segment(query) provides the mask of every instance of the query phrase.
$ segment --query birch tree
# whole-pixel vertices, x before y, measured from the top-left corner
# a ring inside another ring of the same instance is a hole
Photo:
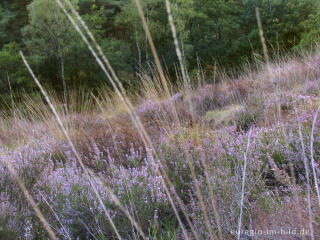
[[[25,43],[30,51],[39,61],[48,57],[53,56],[57,59],[57,63],[60,69],[60,76],[63,89],[64,102],[66,105],[67,101],[65,70],[65,64],[64,59],[70,48],[71,43],[75,40],[77,35],[66,17],[54,0],[33,0],[28,7],[29,19],[29,23],[23,30],[25,37]],[[78,4],[78,0],[73,0],[72,2],[76,7]]]

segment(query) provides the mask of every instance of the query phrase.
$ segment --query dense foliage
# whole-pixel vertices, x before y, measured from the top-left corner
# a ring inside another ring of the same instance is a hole
[[[319,38],[320,12],[317,1],[311,0],[195,0],[171,0],[179,41],[183,51],[184,61],[190,71],[196,69],[200,60],[201,65],[209,72],[217,65],[230,69],[241,65],[244,60],[252,61],[253,52],[259,58],[262,52],[256,17],[255,8],[259,7],[264,31],[269,49],[271,55],[286,52],[301,46],[309,46],[311,42]],[[64,81],[67,89],[79,84],[94,88],[106,82],[94,60],[87,49],[57,5],[54,0],[6,0],[0,2],[0,90],[2,94],[9,92],[8,79],[10,79],[13,90],[31,90],[33,85],[18,57],[18,50],[23,50],[43,83],[57,90],[63,90]],[[151,71],[152,65],[152,56],[134,1],[126,0],[78,0],[72,2],[94,33],[110,61],[126,86],[132,86],[137,80],[138,73]],[[144,13],[148,23],[158,52],[169,72],[174,75],[177,60],[164,1],[143,0]]]

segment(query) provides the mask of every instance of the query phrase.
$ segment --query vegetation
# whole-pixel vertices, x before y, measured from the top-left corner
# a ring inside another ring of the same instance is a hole
[[[161,60],[159,66],[146,37],[149,32],[143,26],[134,1],[94,0],[89,1],[75,0],[62,11],[54,0],[16,1],[1,2],[0,37],[2,48],[0,55],[1,77],[0,88],[7,108],[0,109],[0,239],[229,239],[267,238],[272,239],[318,239],[320,235],[320,150],[319,115],[320,51],[317,45],[320,7],[313,1],[258,0],[228,1],[185,0],[169,1],[142,1],[142,10]],[[80,14],[95,37],[85,43],[64,13],[72,18],[80,31],[90,37],[90,33],[81,22],[73,8]],[[256,16],[258,5],[267,46],[262,46]],[[267,48],[270,59],[262,57],[262,48]]]
[[[184,0],[171,1],[179,43],[181,43],[184,61],[189,71],[195,73],[200,63],[207,77],[213,75],[217,66],[230,70],[242,66],[244,61],[251,62],[255,59],[261,60],[262,51],[256,18],[255,8],[259,7],[264,30],[270,55],[279,55],[300,47],[309,47],[319,36],[319,7],[317,1],[311,0],[234,0],[230,1]],[[45,85],[63,94],[64,86],[71,89],[79,84],[95,89],[105,83],[104,77],[99,68],[85,46],[80,40],[59,7],[51,0],[21,0],[5,1],[0,3],[0,68],[5,70],[1,72],[0,90],[2,94],[10,92],[7,79],[9,74],[12,88],[15,92],[19,92],[23,89],[29,92],[33,89],[33,84],[25,81],[26,75],[25,69],[13,70],[7,67],[16,64],[15,59],[7,59],[6,55],[9,48],[17,54],[19,49],[27,53],[34,69]],[[129,90],[138,83],[141,73],[151,73],[153,59],[134,1],[128,0],[123,1],[105,0],[78,0],[72,2],[91,29],[125,85]],[[143,6],[144,12],[154,41],[163,64],[167,64],[168,72],[175,79],[175,66],[177,62],[164,1],[143,0]],[[16,48],[10,48],[13,44]]]

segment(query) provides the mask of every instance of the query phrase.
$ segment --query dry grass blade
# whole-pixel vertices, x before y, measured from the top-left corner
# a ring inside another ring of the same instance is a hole
[[[139,0],[135,0],[141,20],[147,36],[148,37],[148,41],[154,57],[160,76],[161,80],[167,96],[169,99],[170,95],[170,94],[166,80],[160,62],[155,46],[152,39],[151,33],[150,33],[148,25],[144,16],[143,10]],[[196,176],[193,164],[192,164],[190,155],[188,151],[185,151],[192,177],[194,183],[196,188],[196,194],[198,199],[200,203],[201,209],[204,215],[206,227],[210,236],[211,239],[214,239],[212,226],[211,226],[206,208],[203,199],[198,181],[196,181]],[[170,104],[170,108],[174,116],[175,121],[179,129],[181,125],[179,119],[176,109],[173,102],[171,101],[168,103]],[[181,139],[185,148],[186,148],[186,143],[184,138]],[[186,73],[184,68],[183,66],[182,71],[184,74]],[[187,79],[185,75],[185,80]],[[181,53],[180,51],[180,55],[181,57]],[[190,107],[192,106],[190,103]]]
[[[13,93],[10,81],[9,73],[7,71],[7,79],[10,92],[10,95],[12,107],[12,111],[14,112],[14,108],[15,104],[14,102]]]
[[[271,79],[273,74],[271,68],[269,56],[265,38],[264,35],[261,19],[260,14],[259,8],[257,6],[256,11],[256,15],[259,31],[260,39],[262,44],[264,56],[267,66],[268,75],[269,79]],[[277,82],[277,86],[276,84],[277,91],[278,103],[277,107],[278,113],[278,120],[280,123],[281,119],[281,115],[280,96],[280,80],[278,77]]]
[[[57,121],[60,128],[67,140],[67,141],[76,157],[88,180],[94,192],[98,199],[99,203],[103,209],[119,240],[120,239],[121,239],[120,235],[114,223],[103,202],[100,195],[91,178],[84,164],[81,159],[81,158],[74,145],[65,127],[64,126],[62,121],[51,101],[48,95],[33,72],[31,68],[25,58],[22,52],[20,50],[20,54],[23,61],[29,72],[45,98]]]
[[[144,30],[145,30],[147,39],[151,49],[152,53],[153,54],[157,69],[160,76],[161,81],[163,88],[164,88],[166,97],[169,99],[171,96],[168,86],[167,80],[166,80],[164,72],[160,62],[159,57],[156,50],[147,22],[144,16],[143,10],[141,4],[139,0],[135,0],[136,5],[141,19]],[[180,129],[180,123],[178,115],[175,107],[173,102],[169,101],[170,108],[172,112],[175,122]]]
[[[4,162],[8,169],[10,173],[14,178],[22,191],[27,201],[31,206],[40,220],[44,227],[47,232],[48,232],[50,239],[55,240],[57,240],[58,239],[48,223],[43,215],[35,202],[32,197],[29,193],[26,187],[18,175],[11,163],[5,158],[4,157]]]
[[[168,15],[168,19],[170,24],[173,37],[177,56],[179,60],[184,86],[187,92],[187,99],[192,117],[194,123],[194,116],[195,116],[190,96],[191,95],[190,90],[190,84],[187,77],[186,72],[186,70],[183,61],[181,50],[178,42],[176,30],[173,20],[170,4],[171,3],[167,0],[166,1],[166,6]],[[203,156],[201,158],[205,173],[206,180],[209,188],[209,192],[214,213],[218,230],[219,238],[222,239],[222,233],[220,221],[220,218],[217,210],[213,193],[213,189],[207,169],[209,168],[206,166],[205,157]],[[202,156],[204,154],[201,152]]]
[[[183,61],[182,54],[179,46],[176,29],[173,20],[173,18],[171,10],[170,3],[168,0],[166,0],[166,5],[168,16],[168,18],[170,25],[174,41],[177,57],[178,57],[180,65],[182,77],[185,85],[185,87],[189,87],[188,78],[187,80],[185,65],[184,67]]]
[[[265,39],[262,26],[260,15],[259,9],[257,6],[256,10],[257,24],[258,22],[259,33],[262,44],[264,56],[267,64],[268,70],[270,69],[270,65],[268,52]]]
[[[41,193],[40,191],[39,193],[40,195],[48,206],[53,213],[56,218],[61,226],[66,235],[66,238],[71,240],[71,239],[68,232],[65,227],[60,220],[59,216],[57,214],[49,203],[46,199]]]
[[[250,144],[250,140],[252,129],[250,129],[248,136],[247,146],[246,147],[246,151],[244,154],[244,164],[243,169],[242,186],[241,193],[240,208],[240,212],[238,226],[237,239],[240,240],[241,227],[242,223],[243,206],[244,198],[245,179],[246,175],[247,159]]]
[[[317,116],[320,110],[320,104],[318,108],[313,119],[311,135],[310,144],[310,149],[311,163],[313,174],[315,187],[318,199],[318,202],[320,208],[320,195],[318,181],[317,174],[316,172],[314,159],[313,152],[314,134],[315,127]]]
[[[312,240],[314,240],[313,220],[312,214],[311,197],[311,188],[310,183],[309,168],[306,155],[305,152],[305,147],[303,139],[302,131],[301,126],[301,122],[296,108],[295,106],[296,117],[297,117],[299,133],[300,141],[302,149],[303,161],[305,169],[305,175],[307,183],[307,195],[308,207],[309,221],[309,225],[311,237]]]
[[[148,25],[144,16],[143,10],[139,0],[135,0],[142,23],[145,30],[150,47],[153,54],[156,65],[159,72],[160,78],[164,88],[167,97],[170,97],[170,93],[166,79],[157,53],[154,43],[152,39],[151,33],[150,33]]]

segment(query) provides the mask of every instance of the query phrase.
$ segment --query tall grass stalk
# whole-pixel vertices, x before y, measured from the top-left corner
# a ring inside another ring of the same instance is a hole
[[[166,94],[168,98],[170,97],[170,93],[167,82],[165,77],[164,72],[159,59],[154,43],[146,20],[144,16],[143,10],[139,0],[135,0],[136,5],[145,31],[150,47],[154,57],[155,63],[159,72],[160,78]]]
[[[298,123],[298,126],[300,141],[302,149],[303,161],[305,169],[305,175],[307,183],[307,196],[308,206],[309,222],[309,226],[311,235],[311,239],[314,240],[313,220],[312,214],[311,197],[311,188],[310,184],[309,167],[305,151],[305,147],[304,143],[303,138],[301,127],[301,122],[296,108],[295,106],[295,110]]]
[[[270,62],[268,53],[268,49],[267,48],[265,39],[262,24],[260,14],[259,8],[257,6],[256,9],[256,16],[259,30],[259,34],[263,49],[263,51],[266,62],[268,68],[268,72],[270,69]]]
[[[142,22],[143,27],[146,33],[147,39],[151,49],[160,78],[163,88],[164,88],[167,99],[171,99],[171,94],[169,90],[168,85],[163,69],[161,65],[160,60],[155,47],[152,36],[151,35],[148,24],[144,16],[144,13],[141,4],[139,0],[135,0],[136,5]],[[178,126],[180,129],[180,123],[178,115],[175,107],[173,102],[169,101],[170,108],[172,112],[175,122]]]
[[[248,136],[247,146],[246,147],[246,151],[244,154],[244,164],[242,174],[243,175],[242,180],[241,194],[240,205],[240,213],[239,217],[238,226],[237,239],[240,240],[240,235],[242,222],[243,206],[244,200],[245,182],[246,175],[247,159],[248,153],[249,151],[250,141],[252,129],[250,129]]]
[[[313,119],[310,141],[310,151],[311,163],[313,174],[315,187],[318,199],[318,202],[320,208],[320,195],[318,181],[317,175],[315,167],[314,157],[313,152],[314,134],[315,126],[317,118],[317,116],[320,110],[320,104],[319,107],[317,109]]]
[[[176,29],[174,23],[170,5],[170,1],[166,0],[166,7],[169,21],[172,33],[175,46],[176,53],[178,58],[181,70],[182,77],[184,82],[184,86],[189,89],[190,85],[188,82],[186,70],[183,62],[182,53],[178,42]]]
[[[183,59],[180,47],[178,42],[176,29],[174,23],[170,5],[170,1],[166,0],[166,5],[168,17],[174,41],[177,56],[179,60],[184,86],[187,92],[187,99],[192,117],[194,122],[195,116],[191,100],[190,82],[188,81],[187,74],[183,60]],[[218,228],[219,238],[222,239],[222,233],[220,225],[220,220],[216,206],[214,197],[213,193],[213,189],[209,176],[207,169],[205,158],[204,156],[201,156],[202,163],[204,168],[206,180],[208,185],[212,206],[214,212],[216,223]],[[203,152],[200,153],[203,155]]]
[[[7,71],[7,79],[10,92],[10,96],[11,100],[12,107],[11,105],[13,113],[15,114],[14,111],[14,107],[15,105],[13,95],[12,87],[11,86],[9,73]]]
[[[67,239],[71,240],[71,239],[68,232],[65,227],[60,220],[59,216],[57,214],[49,203],[46,199],[41,193],[39,190],[40,197],[41,196],[50,209],[51,210],[58,221],[62,228],[65,233],[64,235]]]
[[[271,79],[273,75],[271,68],[270,60],[267,47],[261,20],[259,8],[257,6],[256,8],[256,15],[259,31],[260,39],[262,44],[264,56],[266,62],[268,74],[269,75],[268,78]],[[278,120],[280,123],[281,119],[281,115],[280,96],[280,78],[278,78],[277,81],[277,86],[276,84],[277,91],[278,103],[277,107],[278,113]]]
[[[103,209],[119,240],[121,237],[110,215],[107,210],[97,189],[89,174],[89,173],[82,160],[81,159],[80,155],[76,149],[60,117],[50,99],[47,93],[40,83],[36,76],[34,74],[26,59],[24,55],[20,50],[20,54],[23,61],[29,72],[45,98],[45,99],[54,115],[59,126],[72,150],[85,174],[85,175],[89,182],[94,192],[98,199],[99,203]]]
[[[162,83],[168,98],[170,98],[170,93],[168,87],[159,58],[149,29],[148,25],[144,16],[143,10],[139,0],[135,0],[142,23],[145,31],[148,37],[148,41],[154,57],[155,62],[159,72]],[[204,215],[206,227],[211,239],[214,239],[212,226],[211,226],[206,208],[203,199],[201,192],[200,187],[196,179],[196,176],[194,168],[189,152],[185,150],[186,154],[186,157],[188,161],[188,165],[190,169],[193,181],[196,188],[196,194],[198,199],[200,203],[201,209]],[[180,123],[176,109],[173,102],[171,100],[169,103],[176,122],[180,129]],[[182,66],[181,70],[184,77],[184,81],[188,90],[189,86],[187,83],[186,72],[182,60],[180,64]],[[182,55],[178,43],[175,48],[179,50],[178,56],[182,59]],[[185,139],[182,138],[184,148],[186,145]],[[176,32],[174,26],[173,28],[173,32]],[[174,24],[171,24],[171,28],[172,26]],[[190,107],[192,106],[190,103]],[[170,13],[169,16],[170,19]],[[172,14],[171,17],[172,19]]]

